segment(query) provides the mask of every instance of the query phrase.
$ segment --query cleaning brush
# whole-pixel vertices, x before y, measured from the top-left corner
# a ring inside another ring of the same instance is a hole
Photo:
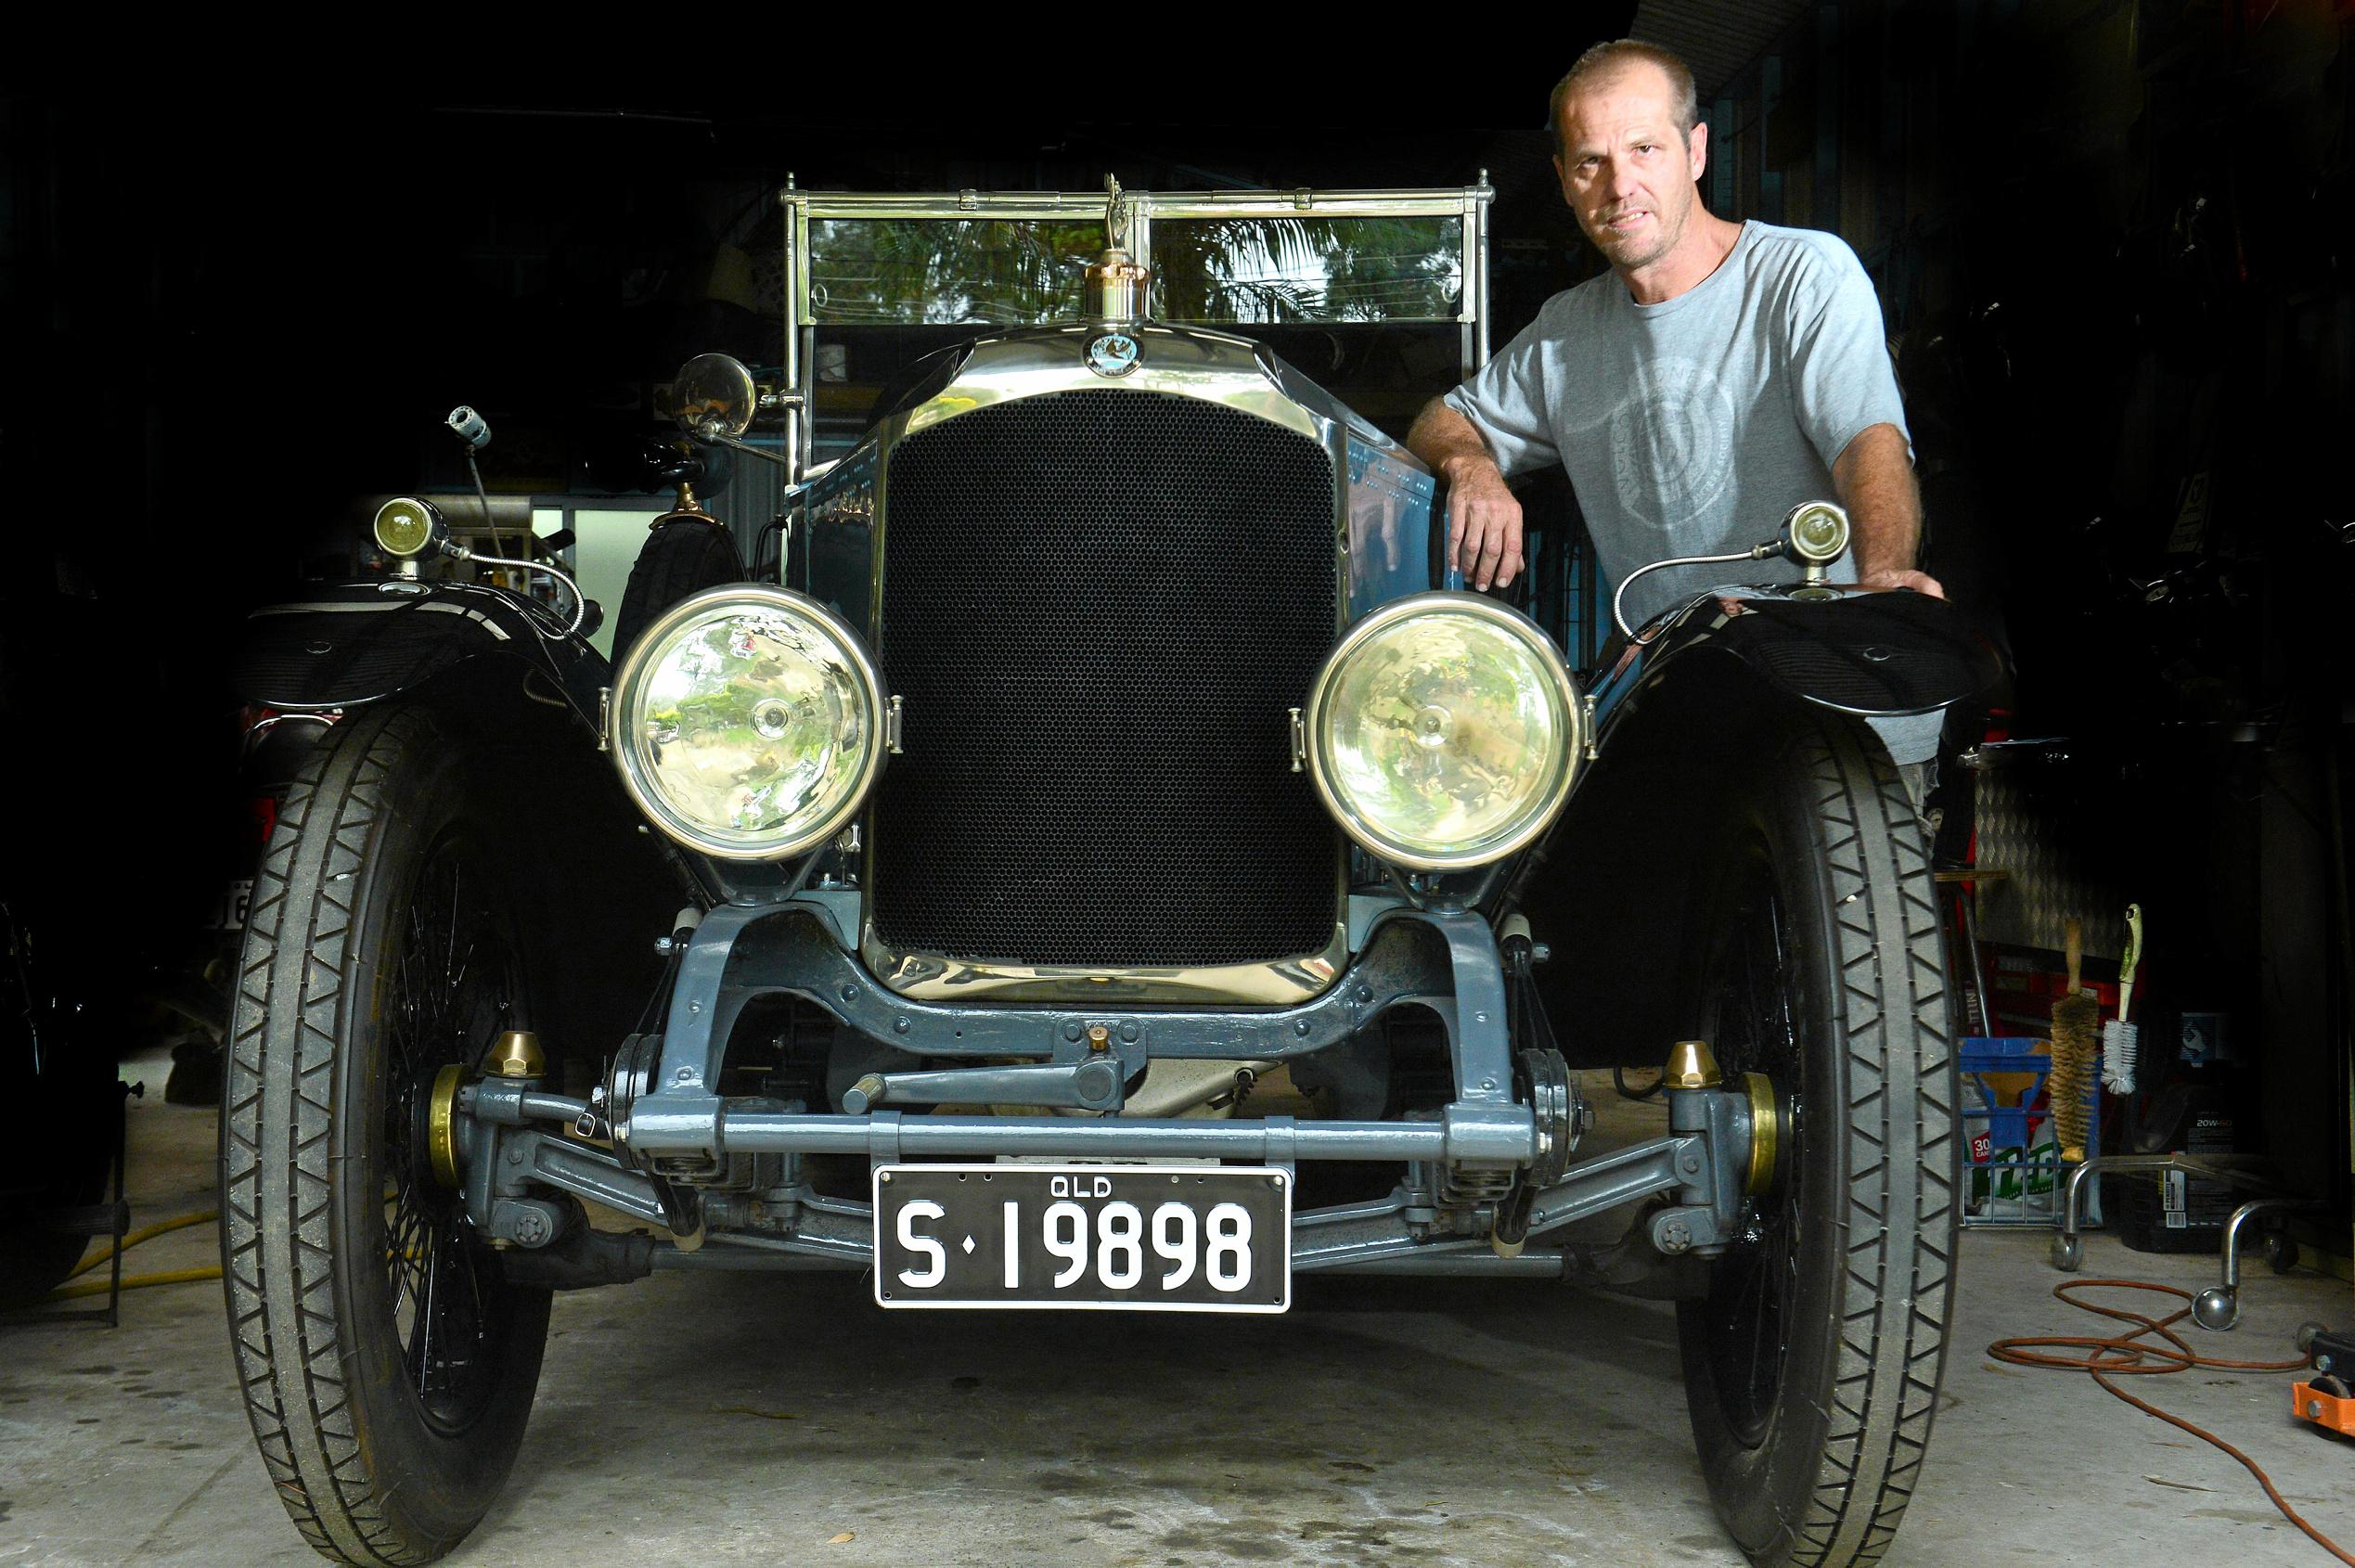
[[[2128,1021],[2132,989],[2143,940],[2143,916],[2139,905],[2129,905],[2127,912],[2129,937],[2122,962],[2117,1018],[2104,1022],[2102,1037],[2104,1086],[2115,1095],[2134,1092],[2139,1028]]]
[[[2051,1071],[2048,1085],[2050,1110],[2064,1163],[2082,1163],[2088,1137],[2088,1097],[2101,1030],[2098,1005],[2081,993],[2082,934],[2080,921],[2072,919],[2066,925],[2066,992],[2052,1009]]]

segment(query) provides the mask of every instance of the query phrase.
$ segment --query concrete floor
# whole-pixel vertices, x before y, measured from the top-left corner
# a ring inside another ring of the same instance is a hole
[[[1736,1563],[1705,1500],[1686,1424],[1669,1308],[1554,1285],[1305,1281],[1294,1311],[1276,1319],[880,1313],[856,1277],[661,1276],[625,1288],[560,1297],[533,1425],[506,1496],[451,1563],[788,1562],[835,1564],[1664,1564]],[[1963,1294],[1927,1474],[1890,1561],[1911,1565],[2325,1562],[2227,1457],[2111,1399],[2080,1375],[1996,1366],[1983,1348],[2007,1333],[2092,1331],[2093,1319],[2052,1299],[2042,1234],[1966,1232]],[[233,1388],[217,1283],[133,1292],[120,1330],[0,1320],[0,1564],[315,1563],[270,1490]],[[2146,1382],[2137,1392],[2238,1442],[2323,1530],[2355,1545],[2355,1446],[2288,1420],[2285,1374],[2194,1373]],[[212,1112],[161,1104],[161,1062],[141,1064],[151,1097],[132,1106],[135,1224],[212,1207]],[[2301,1318],[2355,1321],[2347,1284],[2307,1272],[2278,1279],[2259,1266],[2232,1335],[2186,1332],[2219,1356],[2279,1357]],[[2212,1279],[2213,1260],[2146,1256],[2091,1237],[2084,1271],[2195,1285]],[[214,1262],[210,1225],[157,1239],[131,1254],[139,1271]]]

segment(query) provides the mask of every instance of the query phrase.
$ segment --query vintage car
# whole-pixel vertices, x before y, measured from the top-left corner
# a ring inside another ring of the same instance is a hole
[[[681,503],[649,531],[608,663],[579,602],[478,581],[435,506],[388,503],[375,532],[399,570],[259,614],[244,697],[285,713],[340,710],[285,802],[253,896],[223,1096],[224,1266],[235,1350],[262,1456],[300,1530],[339,1562],[420,1562],[463,1538],[503,1485],[533,1401],[554,1291],[705,1266],[841,1269],[875,1308],[1284,1313],[1302,1275],[1562,1276],[1676,1300],[1692,1422],[1714,1500],[1732,1537],[1759,1562],[1873,1561],[1896,1530],[1926,1450],[1951,1306],[1957,1163],[1947,983],[1926,849],[1907,789],[1865,719],[1937,712],[1984,683],[1989,657],[1944,602],[1828,584],[1847,521],[1829,503],[1762,519],[1751,562],[1629,636],[1538,620],[1450,581],[1435,480],[1402,446],[1252,334],[1155,316],[1146,263],[1211,250],[1268,320],[1306,308],[1284,225],[1435,222],[1445,238],[1412,265],[1457,375],[1486,353],[1486,186],[1440,192],[863,198],[787,191],[782,379],[707,355],[673,390],[688,437],[753,470],[780,458],[784,546],[754,573],[695,495],[697,456],[675,464]],[[904,318],[956,341],[907,364],[828,461],[816,461],[828,236],[907,223],[1097,228],[1100,251],[1060,320],[960,326],[973,307]],[[1662,1070],[1665,1115],[1648,1135],[1581,1156],[1594,1116],[1583,1073]],[[1628,1223],[1611,1245],[1567,1245],[1567,1227],[1617,1210]],[[1364,277],[1371,242],[1318,274],[1328,296]]]

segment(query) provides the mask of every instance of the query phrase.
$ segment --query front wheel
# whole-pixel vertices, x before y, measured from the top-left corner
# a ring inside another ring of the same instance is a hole
[[[468,1533],[497,1495],[520,1445],[545,1346],[549,1294],[513,1287],[473,1231],[457,1194],[435,1180],[424,1137],[429,1096],[444,1064],[475,1065],[496,1032],[530,1023],[518,946],[488,833],[469,810],[461,746],[416,710],[372,709],[341,723],[303,765],[264,855],[244,947],[224,1082],[221,1151],[223,1272],[238,1373],[264,1462],[298,1528],[322,1555],[351,1564],[418,1563],[442,1556]]]
[[[1693,1030],[1715,1047],[1725,1073],[1761,1073],[1771,1086],[1781,1150],[1769,1190],[1754,1200],[1739,1240],[1712,1266],[1708,1295],[1679,1306],[1679,1338],[1690,1413],[1714,1507],[1739,1545],[1757,1564],[1842,1565],[1877,1561],[1891,1541],[1918,1478],[1937,1404],[1951,1305],[1956,1230],[1955,1067],[1928,851],[1901,779],[1870,732],[1844,725],[1808,731],[1757,771],[1748,803],[1719,847],[1695,960]]]

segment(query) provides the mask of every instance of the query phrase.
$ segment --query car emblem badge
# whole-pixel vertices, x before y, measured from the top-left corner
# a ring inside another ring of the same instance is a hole
[[[1125,376],[1136,367],[1139,355],[1139,346],[1134,339],[1124,333],[1113,332],[1098,337],[1089,343],[1086,351],[1086,363],[1090,370],[1101,376],[1115,377]]]

